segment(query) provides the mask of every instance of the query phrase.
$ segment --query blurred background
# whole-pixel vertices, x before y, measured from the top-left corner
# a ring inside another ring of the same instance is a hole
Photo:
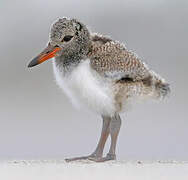
[[[118,40],[126,44],[129,49],[133,50],[155,71],[165,78],[171,85],[172,92],[170,97],[164,101],[156,103],[153,102],[134,105],[131,111],[122,115],[123,121],[118,143],[117,152],[118,159],[125,160],[167,160],[171,159],[178,160],[188,160],[188,87],[187,82],[188,72],[187,68],[188,64],[188,48],[187,44],[188,36],[188,0],[182,0],[97,0],[93,1],[85,0],[80,1],[66,0],[33,0],[29,1],[21,0],[0,0],[0,96],[0,160],[15,159],[62,159],[69,157],[89,154],[94,150],[100,134],[102,124],[101,117],[89,112],[80,112],[74,109],[69,101],[57,86],[55,82],[50,60],[43,64],[32,69],[27,68],[28,62],[43,49],[48,41],[48,36],[51,24],[59,17],[74,17],[87,24],[91,31],[109,35],[114,39]],[[104,151],[108,151],[109,140]]]

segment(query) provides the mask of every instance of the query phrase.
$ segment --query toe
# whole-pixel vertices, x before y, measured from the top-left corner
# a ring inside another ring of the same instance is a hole
[[[82,156],[84,157],[80,157],[70,158],[66,158],[65,160],[66,162],[70,162],[80,160],[84,160],[88,159],[88,156]]]
[[[66,162],[69,162],[81,160],[89,160],[97,158],[98,157],[94,154],[90,154],[92,155],[84,156],[80,157],[70,158],[65,159]]]
[[[116,155],[112,154],[107,154],[107,156],[105,157],[92,157],[88,158],[89,160],[97,162],[103,162],[112,160],[116,160]]]

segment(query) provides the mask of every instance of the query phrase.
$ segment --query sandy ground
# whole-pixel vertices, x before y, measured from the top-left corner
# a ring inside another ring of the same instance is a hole
[[[116,180],[153,180],[188,180],[188,162],[162,161],[164,162],[139,162],[141,161],[133,162],[117,161],[101,163],[96,163],[87,161],[83,162],[77,162],[67,163],[63,161],[57,161],[49,160],[51,161],[45,160],[47,161],[22,161],[0,162],[0,180],[74,180],[95,180],[93,179],[102,180]]]

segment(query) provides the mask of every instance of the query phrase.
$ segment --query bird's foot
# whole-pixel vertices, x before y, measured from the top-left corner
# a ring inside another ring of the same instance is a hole
[[[109,153],[105,156],[107,157],[89,157],[88,159],[92,161],[99,162],[103,162],[112,160],[116,160],[116,155],[114,154],[109,154]]]
[[[72,158],[68,158],[64,160],[67,162],[69,162],[81,160],[90,160],[90,158],[93,159],[100,159],[101,157],[102,156],[98,156],[95,154],[90,154],[92,155],[78,157]]]

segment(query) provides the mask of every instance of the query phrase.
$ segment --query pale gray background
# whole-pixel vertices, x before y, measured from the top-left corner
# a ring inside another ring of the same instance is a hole
[[[93,151],[98,140],[101,128],[101,118],[95,114],[76,111],[55,83],[50,60],[43,64],[32,69],[27,69],[27,65],[30,59],[40,52],[47,43],[49,30],[51,24],[56,18],[65,16],[70,17],[75,17],[88,25],[91,30],[109,35],[114,38],[125,43],[129,49],[133,50],[148,63],[150,67],[168,80],[171,84],[172,93],[170,98],[163,102],[155,103],[145,103],[134,106],[129,113],[122,115],[123,123],[119,138],[117,151],[118,159],[131,160],[150,160],[165,159],[188,160],[188,102],[188,87],[187,83],[188,71],[188,0],[108,0],[104,1],[100,0],[91,1],[87,0],[80,1],[76,0],[32,0],[28,1],[24,0],[0,0],[0,159],[61,159],[72,156],[88,154]]]

